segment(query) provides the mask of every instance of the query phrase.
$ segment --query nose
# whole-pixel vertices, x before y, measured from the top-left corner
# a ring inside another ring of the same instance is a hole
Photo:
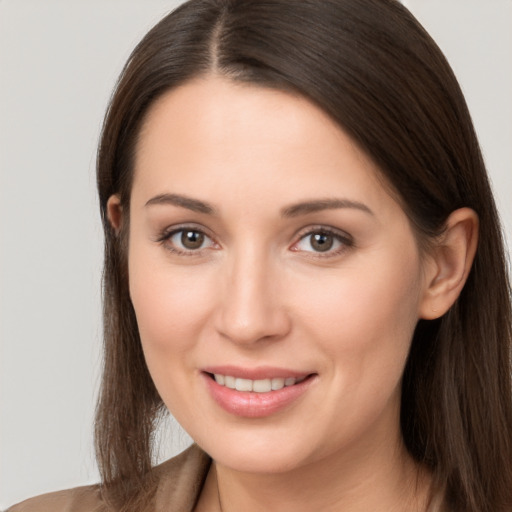
[[[291,323],[289,314],[285,306],[279,267],[268,254],[257,254],[256,250],[248,248],[243,254],[233,255],[223,272],[221,290],[219,297],[216,319],[216,329],[219,334],[235,343],[247,346],[263,341],[280,340],[291,330]]]

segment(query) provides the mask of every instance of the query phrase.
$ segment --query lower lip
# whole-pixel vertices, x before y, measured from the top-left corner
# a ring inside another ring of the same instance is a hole
[[[269,416],[283,410],[292,404],[302,396],[307,390],[314,379],[311,375],[303,381],[294,385],[281,388],[283,389],[262,393],[237,391],[218,384],[209,374],[203,373],[208,389],[216,403],[227,412],[237,416],[249,418],[260,418]]]

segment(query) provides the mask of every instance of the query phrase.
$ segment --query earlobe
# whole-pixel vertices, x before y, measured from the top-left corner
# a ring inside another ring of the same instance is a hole
[[[462,208],[453,212],[448,218],[445,225],[445,230],[436,244],[429,258],[424,295],[420,306],[419,317],[423,319],[436,319],[445,314],[457,299],[464,286],[472,266],[476,251],[478,239],[478,217],[474,210],[467,208]]]
[[[122,224],[122,208],[120,198],[116,193],[108,199],[106,211],[107,211],[107,216],[110,223],[116,234],[119,234]]]

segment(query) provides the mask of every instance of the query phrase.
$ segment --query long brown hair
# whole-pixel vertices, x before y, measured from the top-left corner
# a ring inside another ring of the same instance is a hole
[[[126,238],[127,222],[117,237],[106,218],[107,199],[119,193],[126,220],[128,216],[134,153],[139,130],[149,107],[165,92],[197,76],[214,73],[236,80],[299,93],[313,102],[335,119],[376,163],[397,194],[420,240],[427,241],[442,231],[445,220],[453,210],[465,206],[476,210],[480,223],[479,246],[471,273],[457,302],[442,319],[418,322],[403,379],[401,421],[404,441],[413,458],[431,468],[436,486],[445,488],[445,503],[454,512],[498,512],[512,509],[511,294],[499,221],[478,143],[463,95],[452,71],[436,44],[408,11],[394,0],[190,0],[159,22],[136,47],[121,75],[104,122],[97,163],[98,186],[105,237],[104,302],[105,349],[104,373],[96,420],[96,448],[105,493],[119,510],[142,510],[154,490],[152,478],[152,437],[163,406],[146,367],[128,289]]]

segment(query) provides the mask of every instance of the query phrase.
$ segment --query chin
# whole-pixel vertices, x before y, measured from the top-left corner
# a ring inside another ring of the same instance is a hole
[[[284,437],[279,435],[279,429],[275,428],[274,435],[265,436],[258,432],[251,436],[240,433],[235,433],[213,443],[211,435],[207,437],[203,443],[201,439],[196,438],[196,442],[204,450],[219,464],[239,472],[268,474],[275,473],[284,473],[299,468],[312,460],[311,449],[311,444],[303,439],[293,439],[289,431]]]
[[[259,451],[254,450],[242,451],[231,450],[219,452],[217,456],[210,454],[215,461],[221,465],[242,473],[263,474],[274,474],[285,473],[297,469],[305,464],[298,455],[297,453],[287,453],[285,450],[278,453],[275,450],[271,452]]]

